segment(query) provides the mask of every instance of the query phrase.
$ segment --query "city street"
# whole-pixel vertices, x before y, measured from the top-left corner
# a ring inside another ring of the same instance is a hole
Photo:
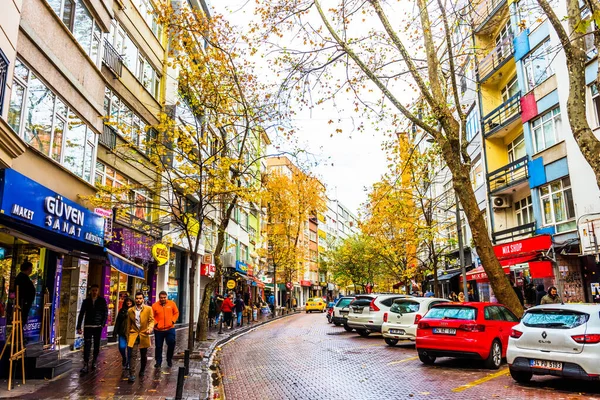
[[[273,322],[237,338],[222,348],[221,367],[226,398],[230,400],[243,399],[409,399],[522,399],[526,398],[545,399],[600,399],[600,386],[596,383],[564,380],[550,377],[535,377],[529,385],[519,385],[512,380],[505,363],[499,370],[486,370],[477,362],[465,360],[439,359],[433,367],[425,366],[419,360],[413,344],[391,347],[386,345],[379,334],[373,334],[367,338],[362,338],[355,333],[348,333],[343,328],[328,324],[324,314],[302,314]]]

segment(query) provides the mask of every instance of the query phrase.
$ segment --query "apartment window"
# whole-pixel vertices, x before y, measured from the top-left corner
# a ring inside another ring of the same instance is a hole
[[[4,101],[5,89],[7,84],[8,68],[9,62],[7,58],[0,48],[0,114],[2,114]]]
[[[463,71],[463,75],[460,78],[460,88],[461,96],[464,95],[467,90],[467,79],[466,74],[465,76],[466,71]]]
[[[533,210],[532,201],[532,196],[528,196],[516,202],[515,203],[515,211],[517,222],[517,226],[519,226],[534,222]]]
[[[71,109],[31,71],[18,59],[15,64],[13,87],[9,108],[8,123],[24,140],[35,149],[59,163],[76,175],[90,182],[92,177],[92,164],[95,154],[96,135],[81,119],[75,112]]]
[[[205,220],[203,226],[203,230],[205,247],[208,249],[214,249],[216,234],[215,224],[210,220]]]
[[[560,106],[548,111],[532,122],[532,126],[533,140],[536,152],[542,151],[558,142],[560,136],[559,134],[562,128],[562,124],[560,112]]]
[[[243,261],[247,261],[248,259],[248,246],[247,246],[244,244],[240,243],[240,260]]]
[[[247,230],[248,228],[248,213],[243,210],[240,210],[240,227],[241,225],[242,229]]]
[[[507,146],[508,150],[509,163],[511,163],[525,156],[526,156],[526,151],[523,132],[519,135]]]
[[[99,65],[100,59],[100,51],[102,34],[101,30],[82,0],[47,0],[51,7],[71,32],[78,42],[96,65]]]
[[[524,61],[524,65],[527,87],[529,91],[544,81],[554,73],[551,64],[550,40],[548,39],[529,54]]]
[[[540,187],[540,197],[542,209],[544,226],[555,226],[557,233],[569,231],[576,229],[575,213],[573,200],[572,196],[570,178],[566,177],[544,186]]]
[[[148,139],[146,130],[147,124],[134,112],[113,92],[109,88],[105,88],[104,109],[104,113],[108,123],[115,127],[120,135],[135,145],[138,149],[144,150]]]
[[[478,188],[482,185],[484,184],[484,175],[482,161],[480,157],[474,164],[471,171],[471,178],[473,189],[477,189]]]
[[[600,126],[600,93],[599,93],[597,84],[593,84],[589,87],[591,92],[593,109],[595,116],[596,127]]]
[[[317,233],[313,231],[310,231],[310,240],[314,242],[317,242]]]
[[[517,76],[515,75],[507,84],[501,91],[502,99],[503,102],[505,102],[518,93],[519,91]]]
[[[479,111],[478,107],[473,107],[472,111],[467,115],[466,124],[466,137],[469,142],[479,133]]]
[[[133,3],[138,9],[148,26],[152,31],[156,38],[160,40],[162,36],[162,26],[158,22],[157,13],[152,1],[148,0],[134,0]]]

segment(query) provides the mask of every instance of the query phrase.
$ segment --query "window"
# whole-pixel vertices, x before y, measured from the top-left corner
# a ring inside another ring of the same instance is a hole
[[[104,114],[109,124],[113,126],[121,136],[131,142],[140,149],[144,150],[148,139],[146,129],[147,124],[134,112],[113,92],[109,88],[105,88],[104,109]]]
[[[248,246],[247,246],[244,244],[240,244],[240,259],[243,261],[247,261],[248,257]]]
[[[518,93],[519,91],[517,76],[515,75],[507,84],[506,86],[502,88],[501,93],[502,97],[502,101],[505,102]]]
[[[482,185],[484,184],[484,175],[482,161],[480,157],[474,164],[471,171],[471,178],[473,189],[477,189],[478,188]]]
[[[570,178],[566,177],[544,186],[540,187],[540,197],[542,209],[544,226],[555,226],[557,233],[569,231],[576,229],[575,213],[573,199],[571,189]]]
[[[205,247],[210,250],[214,249],[216,234],[215,224],[210,220],[206,219],[204,222],[203,226],[204,230],[203,235],[204,233],[204,239]]]
[[[451,319],[472,320],[476,320],[477,316],[477,309],[472,307],[458,306],[439,306],[433,308],[427,313],[426,317],[434,319]]]
[[[162,26],[158,23],[157,14],[154,6],[151,0],[134,0],[133,3],[138,9],[148,26],[152,31],[156,38],[160,40],[162,37]]]
[[[532,130],[535,152],[539,152],[557,143],[559,139],[559,132],[561,132],[562,126],[562,122],[560,112],[560,106],[548,111],[532,122]]]
[[[592,99],[593,111],[595,115],[595,119],[596,127],[600,127],[600,93],[599,93],[597,84],[591,84],[590,88]]]
[[[479,111],[478,107],[474,107],[467,116],[466,121],[466,137],[469,142],[479,133]]]
[[[484,312],[484,316],[486,320],[504,321],[504,316],[497,306],[488,306],[490,307],[485,307]]]
[[[76,175],[89,182],[92,178],[92,162],[95,157],[96,134],[57,96],[26,66],[18,59],[15,64],[13,88],[9,107],[8,123],[30,146],[59,163]]]
[[[7,82],[8,71],[8,67],[9,63],[8,60],[0,48],[0,115],[2,115],[5,90]]]
[[[405,300],[399,300],[401,301],[396,300],[390,309],[390,312],[398,314],[414,313],[418,312],[420,307],[420,303],[415,301]]]
[[[247,230],[248,228],[248,213],[243,210],[240,210],[240,227],[241,225],[242,229]]]
[[[526,151],[523,132],[515,138],[512,142],[508,144],[508,151],[509,163],[511,163],[525,156],[526,156]]]
[[[548,39],[530,53],[524,60],[524,66],[526,78],[527,90],[531,90],[532,89],[544,81],[554,73],[551,64],[550,40]]]
[[[515,211],[517,222],[517,226],[521,226],[530,223],[534,222],[533,208],[532,203],[532,196],[528,196],[516,202],[515,203]]]
[[[589,314],[573,310],[564,310],[558,309],[554,310],[550,309],[541,309],[539,310],[532,310],[525,313],[522,320],[523,324],[528,327],[532,327],[558,329],[572,329],[588,322],[590,316]]]
[[[463,75],[460,78],[460,88],[461,96],[464,95],[467,90],[467,82],[466,71],[463,71]]]
[[[318,241],[317,240],[317,233],[313,231],[310,231],[310,240],[314,242]]]
[[[536,0],[522,0],[517,3],[517,23],[520,29],[524,30],[528,28],[532,31],[542,22],[545,17],[543,10],[539,6]]]

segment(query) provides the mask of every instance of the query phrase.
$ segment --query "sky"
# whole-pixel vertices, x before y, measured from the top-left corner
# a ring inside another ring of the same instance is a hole
[[[338,200],[356,214],[360,205],[367,200],[367,190],[386,170],[386,161],[385,154],[381,147],[384,138],[382,134],[374,131],[367,122],[365,131],[357,132],[354,128],[358,123],[360,116],[348,111],[340,112],[327,103],[323,108],[310,111],[300,111],[292,122],[298,131],[293,142],[281,143],[282,149],[292,151],[295,146],[306,150],[306,159],[312,161],[311,170],[326,186],[329,198]],[[216,12],[223,15],[230,23],[243,29],[253,17],[251,7],[253,2],[246,0],[213,0],[209,3]],[[344,132],[331,135],[338,126]],[[328,123],[331,119],[336,121],[335,127]],[[345,99],[336,99],[336,102],[343,103]]]

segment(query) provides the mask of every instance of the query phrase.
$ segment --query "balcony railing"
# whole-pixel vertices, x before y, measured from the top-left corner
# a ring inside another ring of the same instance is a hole
[[[114,72],[117,77],[121,77],[122,73],[123,64],[123,60],[114,47],[106,39],[104,42],[104,46],[103,63],[110,69]]]
[[[492,237],[494,242],[501,241],[511,240],[512,241],[519,238],[531,236],[535,231],[535,222],[525,224],[500,231],[493,232]]]
[[[489,188],[489,192],[493,193],[511,186],[527,179],[528,179],[527,155],[508,164],[501,168],[487,174]]]
[[[117,133],[114,127],[113,127],[105,123],[103,131],[100,135],[99,139],[99,143],[103,145],[112,151],[116,148],[117,137]]]
[[[508,1],[504,0],[482,0],[482,2],[475,7],[473,18],[473,22],[475,27],[480,30],[483,24],[493,17],[496,12]]]
[[[483,128],[484,136],[488,137],[489,136],[514,120],[521,112],[521,103],[520,105],[521,92],[519,92],[486,115],[483,119]]]
[[[514,52],[512,35],[509,35],[484,58],[480,61],[478,73],[479,73],[479,81],[484,81],[494,72],[505,63]]]

